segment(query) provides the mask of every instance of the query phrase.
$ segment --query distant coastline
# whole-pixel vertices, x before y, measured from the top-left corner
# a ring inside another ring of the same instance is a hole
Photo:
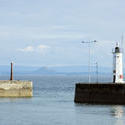
[[[79,66],[56,66],[50,67],[40,66],[42,67],[38,66],[39,67],[35,66],[37,67],[33,66],[14,66],[14,74],[19,75],[27,75],[25,74],[29,75],[27,74],[32,75],[88,75],[88,66],[83,66],[79,65],[81,66],[77,65]],[[100,70],[98,71],[100,75],[108,75],[112,74],[112,68],[108,67],[101,67],[97,70]],[[0,65],[0,75],[9,75],[10,73],[10,67],[7,65]],[[95,67],[91,67],[91,73],[92,75],[96,75],[96,71]]]

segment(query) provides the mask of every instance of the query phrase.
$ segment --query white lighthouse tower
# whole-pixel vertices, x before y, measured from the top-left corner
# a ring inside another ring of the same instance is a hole
[[[115,51],[113,53],[113,83],[123,83],[124,82],[123,79],[123,70],[122,57],[122,52],[120,48],[118,43],[117,42],[115,49]]]

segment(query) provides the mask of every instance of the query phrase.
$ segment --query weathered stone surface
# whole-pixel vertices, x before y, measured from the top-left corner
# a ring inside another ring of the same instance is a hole
[[[105,83],[101,84],[103,83],[95,84],[97,83],[92,84],[84,83],[78,83],[80,84],[76,84],[75,93],[75,97],[74,101],[77,103],[86,103],[103,104],[125,104],[125,84],[121,84]]]
[[[32,82],[30,81],[22,81],[12,80],[14,81],[6,80],[0,80],[0,97],[32,97],[33,96],[32,92],[33,94],[32,89]]]

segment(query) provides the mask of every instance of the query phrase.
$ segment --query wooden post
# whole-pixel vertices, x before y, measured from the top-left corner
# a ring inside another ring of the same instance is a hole
[[[11,62],[11,73],[10,80],[13,80],[13,62]]]

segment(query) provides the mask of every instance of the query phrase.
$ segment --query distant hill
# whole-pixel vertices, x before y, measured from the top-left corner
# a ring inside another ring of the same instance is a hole
[[[30,73],[35,74],[56,74],[56,72],[54,70],[47,67],[41,67],[36,70]]]

